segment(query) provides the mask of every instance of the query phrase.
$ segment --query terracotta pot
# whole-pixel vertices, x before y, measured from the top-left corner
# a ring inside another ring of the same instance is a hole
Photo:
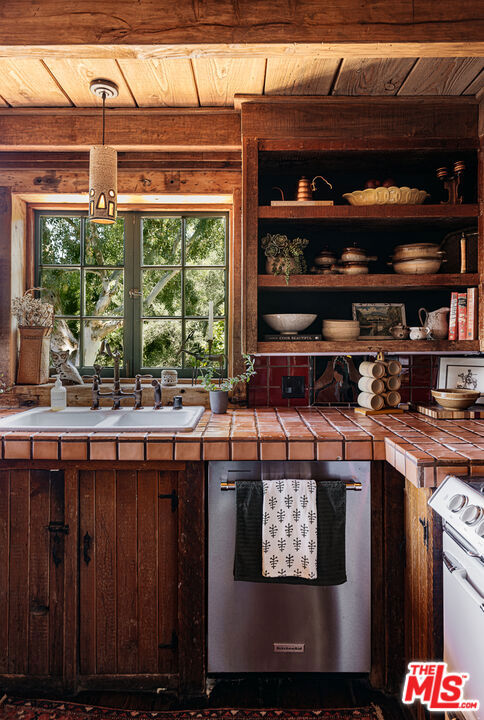
[[[51,327],[19,327],[20,343],[20,348],[17,375],[17,384],[31,384],[36,385],[48,382],[50,361],[49,363]]]
[[[289,274],[298,274],[299,270],[295,259],[291,257],[288,261],[284,261],[280,264],[279,268],[280,272],[278,274],[285,275],[287,263],[289,268]],[[276,263],[279,260],[275,258],[266,258],[266,274],[274,274],[273,270]]]

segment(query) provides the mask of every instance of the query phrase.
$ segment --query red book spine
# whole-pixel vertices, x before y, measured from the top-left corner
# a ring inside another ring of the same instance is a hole
[[[449,327],[448,340],[457,340],[457,306],[458,292],[451,292],[451,300],[449,320]]]
[[[458,336],[458,340],[466,340],[467,324],[467,293],[458,293],[457,310],[457,318]]]
[[[467,315],[466,338],[468,340],[475,340],[477,336],[477,288],[473,287],[474,288],[468,288],[467,293]]]

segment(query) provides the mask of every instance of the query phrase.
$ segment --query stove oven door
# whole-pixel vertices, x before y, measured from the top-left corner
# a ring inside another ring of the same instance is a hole
[[[468,673],[470,677],[465,686],[464,691],[465,698],[479,700],[481,708],[477,711],[462,711],[463,717],[471,719],[484,719],[484,564],[481,559],[472,557],[457,537],[457,542],[445,531],[443,544],[444,554],[444,660],[448,666],[448,671]]]

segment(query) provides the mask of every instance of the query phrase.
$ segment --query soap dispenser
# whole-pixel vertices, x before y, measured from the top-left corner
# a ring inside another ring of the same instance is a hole
[[[60,375],[57,375],[55,383],[51,391],[51,398],[50,407],[51,411],[59,411],[65,409],[67,405],[66,396],[66,388],[62,384],[60,379]]]

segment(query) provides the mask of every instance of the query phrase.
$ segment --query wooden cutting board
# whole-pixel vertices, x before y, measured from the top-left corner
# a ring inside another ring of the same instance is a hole
[[[484,418],[484,406],[473,406],[465,410],[453,410],[444,408],[438,405],[417,405],[417,412],[432,418],[439,419],[477,419]]]

